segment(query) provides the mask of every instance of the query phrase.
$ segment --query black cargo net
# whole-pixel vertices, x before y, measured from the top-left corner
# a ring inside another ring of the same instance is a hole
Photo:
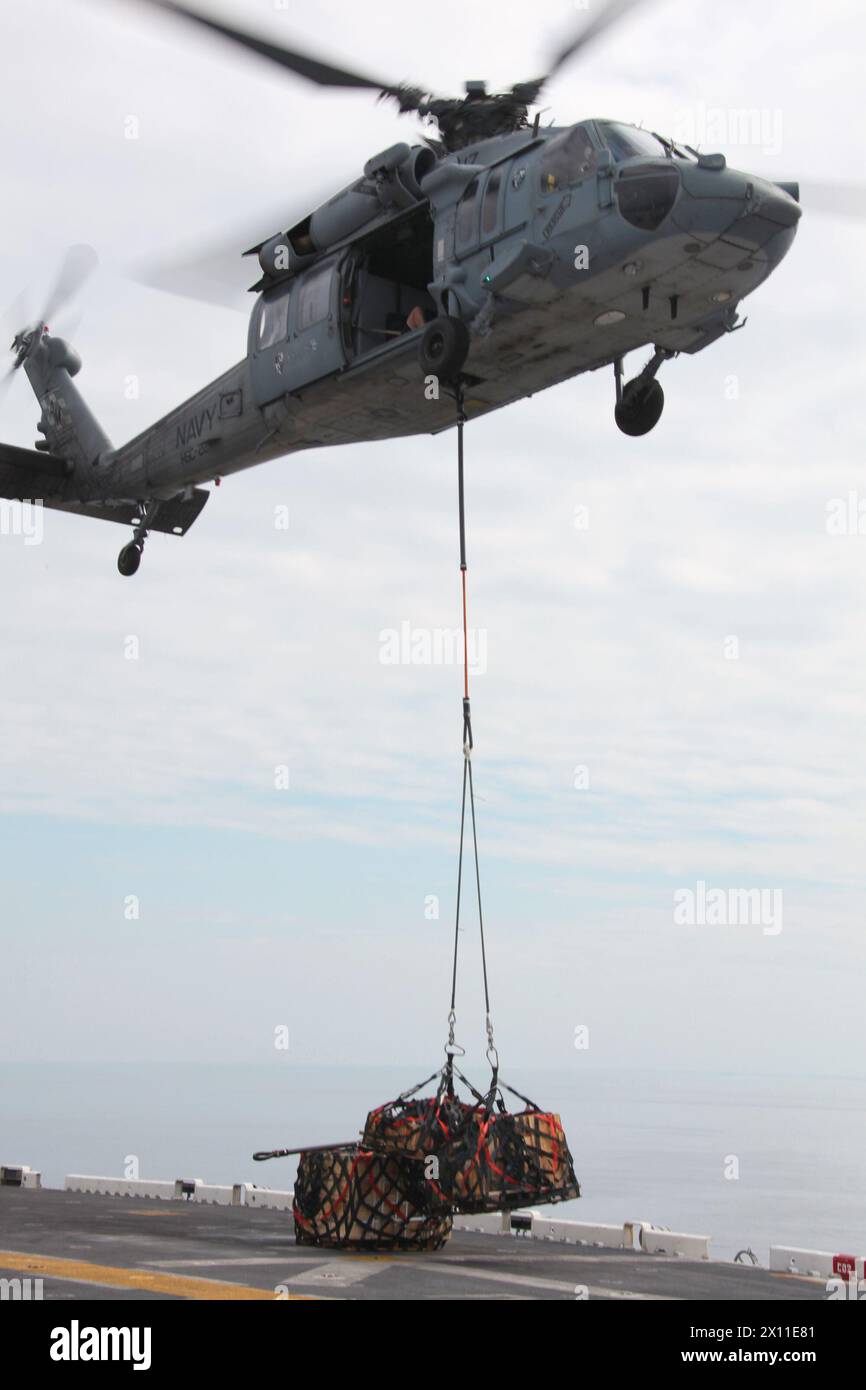
[[[328,1150],[301,1155],[295,1187],[293,1209],[296,1240],[299,1244],[356,1249],[400,1249],[437,1250],[448,1240],[452,1225],[450,1211],[433,1213],[428,1209],[423,1176],[418,1166],[390,1155],[372,1152],[361,1146],[352,1149]]]

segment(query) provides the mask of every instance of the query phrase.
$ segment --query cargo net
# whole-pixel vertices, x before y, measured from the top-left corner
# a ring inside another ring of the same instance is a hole
[[[301,1154],[294,1192],[293,1213],[296,1243],[350,1249],[374,1249],[437,1250],[449,1239],[452,1222],[449,1208],[430,1209],[427,1189],[420,1166],[395,1154],[372,1152],[362,1145]]]
[[[397,1157],[417,1170],[429,1211],[492,1212],[533,1204],[552,1203],[579,1198],[580,1190],[559,1116],[543,1110],[511,1087],[498,1082],[495,1070],[489,1091],[479,1093],[451,1063],[425,1081],[368,1115],[362,1143],[372,1151]],[[503,1088],[525,1103],[525,1110],[515,1113],[507,1111],[502,1094]],[[454,1071],[473,1096],[472,1102],[461,1100],[454,1090]],[[417,1093],[438,1076],[436,1095],[416,1099]]]

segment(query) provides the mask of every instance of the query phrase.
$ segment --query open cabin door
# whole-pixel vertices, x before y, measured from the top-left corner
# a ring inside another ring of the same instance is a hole
[[[343,266],[343,330],[347,356],[353,360],[375,354],[397,343],[435,315],[435,303],[427,288],[432,279],[433,226],[426,207],[402,215],[354,245]]]

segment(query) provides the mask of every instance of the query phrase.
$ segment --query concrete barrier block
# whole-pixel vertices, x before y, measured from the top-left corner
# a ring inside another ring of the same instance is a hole
[[[794,1273],[819,1278],[839,1278],[846,1280],[852,1276],[859,1280],[866,1277],[866,1257],[859,1255],[811,1250],[795,1247],[771,1246],[769,1268],[774,1271]]]
[[[597,1246],[607,1248],[627,1248],[628,1243],[625,1227],[620,1225],[597,1223],[586,1223],[562,1220],[556,1220],[536,1215],[533,1219],[531,1231],[532,1237],[567,1243]]]
[[[175,1199],[178,1195],[178,1181],[146,1180],[137,1180],[91,1175],[74,1174],[65,1176],[64,1187],[67,1191],[99,1195],[120,1196],[159,1199]]]
[[[455,1230],[481,1232],[497,1234],[510,1234],[512,1228],[510,1212],[497,1212],[493,1213],[455,1213],[453,1220],[453,1226]]]
[[[673,1232],[642,1223],[640,1231],[640,1245],[643,1251],[649,1254],[675,1255],[693,1259],[709,1259],[710,1236]]]
[[[280,1210],[288,1210],[292,1208],[294,1195],[293,1190],[280,1191],[262,1188],[247,1183],[245,1193],[245,1205],[250,1207],[269,1208]]]
[[[42,1188],[41,1173],[35,1172],[27,1165],[0,1165],[0,1186],[9,1186],[29,1188]]]
[[[242,1185],[217,1185],[196,1181],[195,1187],[190,1199],[198,1203],[225,1205],[239,1205],[241,1198],[236,1199],[236,1194],[242,1194]]]
[[[201,1179],[151,1180],[115,1178],[91,1175],[67,1175],[63,1184],[67,1191],[87,1193],[99,1195],[122,1196],[168,1200],[184,1200],[202,1203],[236,1206],[245,1204],[247,1192],[255,1190],[250,1183],[232,1184],[207,1184]]]

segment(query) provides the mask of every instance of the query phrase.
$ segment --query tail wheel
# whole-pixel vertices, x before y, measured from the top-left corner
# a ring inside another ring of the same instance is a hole
[[[423,375],[434,375],[449,381],[458,375],[465,362],[470,346],[469,330],[462,320],[449,316],[439,316],[430,322],[425,331],[420,348],[420,363]]]
[[[119,554],[117,564],[119,573],[125,577],[130,577],[136,573],[141,562],[142,548],[138,542],[132,541],[122,548]]]

